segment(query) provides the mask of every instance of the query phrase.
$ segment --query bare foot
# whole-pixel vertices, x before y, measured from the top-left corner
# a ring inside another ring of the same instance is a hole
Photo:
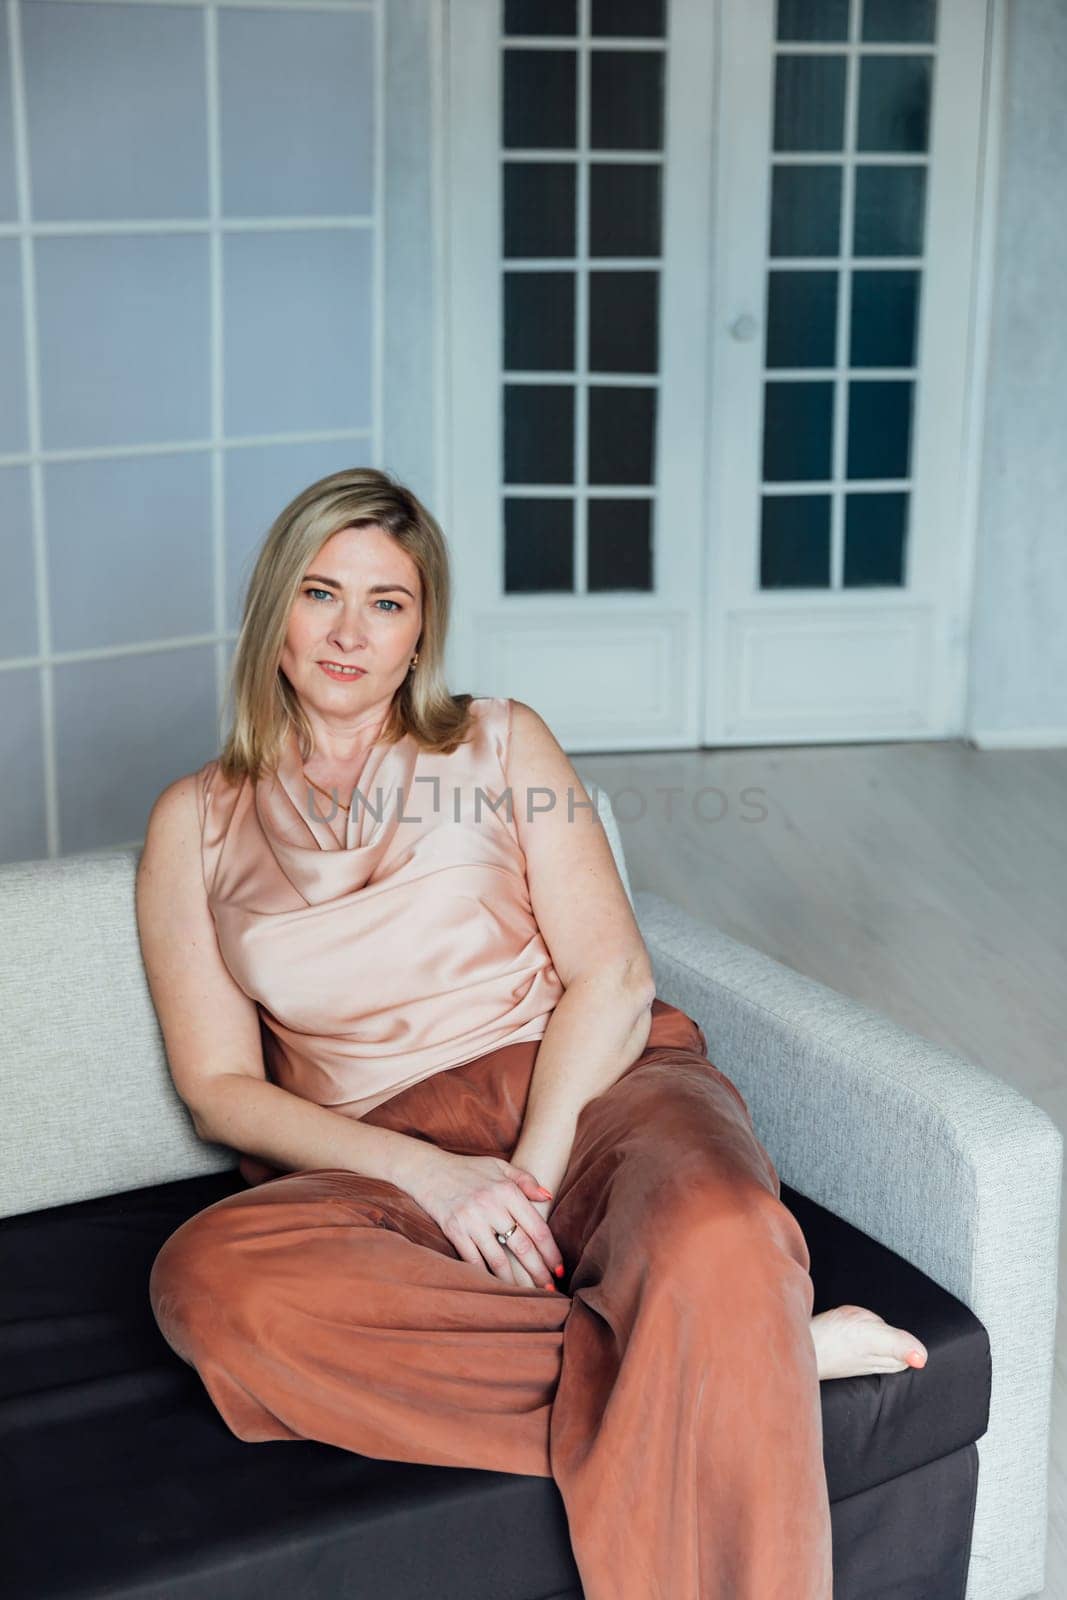
[[[819,1380],[824,1379],[902,1371],[909,1367],[920,1368],[926,1365],[927,1353],[925,1346],[907,1331],[891,1326],[872,1310],[856,1305],[844,1305],[819,1313],[811,1319],[811,1333],[816,1352]]]

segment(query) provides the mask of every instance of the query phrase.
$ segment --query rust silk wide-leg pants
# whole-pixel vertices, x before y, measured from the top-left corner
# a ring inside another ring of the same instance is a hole
[[[656,999],[648,1046],[617,1082],[582,1109],[567,1169],[547,1218],[566,1265],[559,1292],[510,1284],[460,1257],[429,1214],[396,1185],[336,1168],[282,1174],[210,1205],[180,1226],[159,1250],[150,1275],[151,1308],[168,1343],[200,1376],[229,1430],[245,1441],[316,1439],[371,1457],[555,1477],[586,1600],[832,1600],[831,1532],[816,1359],[809,1329],[814,1296],[807,1245],[739,1091],[708,1059],[705,1035],[692,1018]],[[428,1139],[449,1151],[510,1157],[519,1135],[539,1040],[511,1045],[425,1079],[369,1112],[364,1120]]]

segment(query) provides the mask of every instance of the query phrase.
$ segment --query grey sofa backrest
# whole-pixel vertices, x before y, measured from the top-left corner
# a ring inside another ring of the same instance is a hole
[[[0,1174],[0,1215],[9,1215],[235,1165],[234,1152],[201,1142],[172,1082],[141,956],[136,920],[134,890],[139,847],[118,852],[7,865],[0,869],[0,1107],[4,1148]]]
[[[141,956],[135,909],[135,879],[140,847],[127,850],[0,866],[0,1217],[228,1168],[239,1159],[230,1148],[201,1142],[174,1087]],[[605,794],[594,795],[607,832],[629,895],[630,891],[619,834]]]

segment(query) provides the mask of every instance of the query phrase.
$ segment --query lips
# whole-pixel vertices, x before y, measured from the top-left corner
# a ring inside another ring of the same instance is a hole
[[[365,675],[366,668],[350,667],[346,664],[329,661],[320,661],[319,664],[330,673],[344,676],[354,680],[360,676]]]

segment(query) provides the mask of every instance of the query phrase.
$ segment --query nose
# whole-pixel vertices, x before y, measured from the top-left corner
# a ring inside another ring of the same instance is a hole
[[[345,655],[358,648],[362,648],[365,641],[356,616],[346,617],[342,616],[329,635],[329,644]]]

